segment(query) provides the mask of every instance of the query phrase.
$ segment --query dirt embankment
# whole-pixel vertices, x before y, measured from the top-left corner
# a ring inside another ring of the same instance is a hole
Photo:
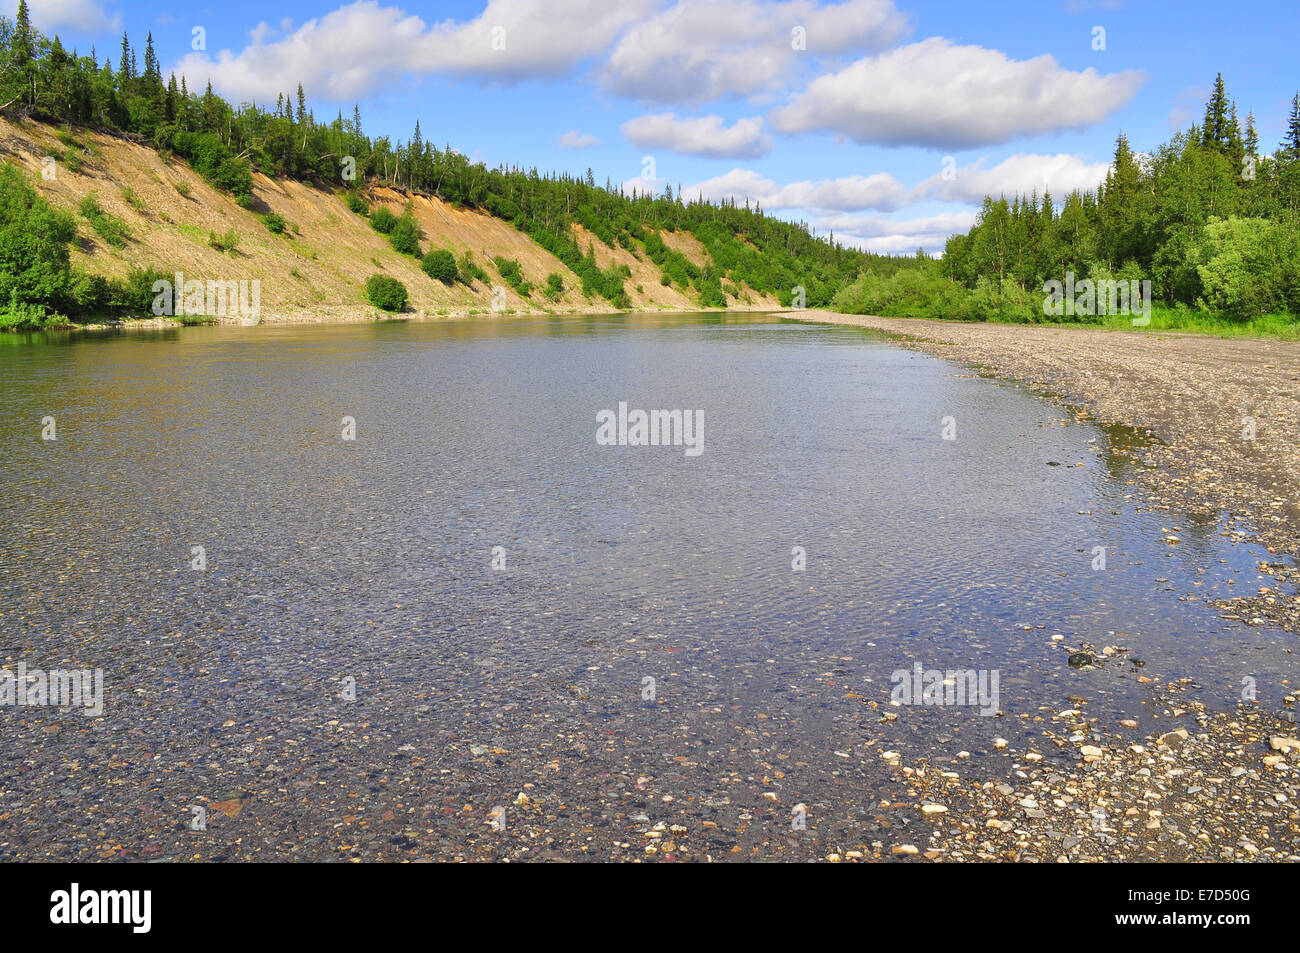
[[[423,248],[447,248],[459,258],[468,250],[490,281],[446,286],[424,275],[417,260],[399,253],[361,217],[350,211],[340,192],[306,183],[254,175],[255,209],[241,208],[231,196],[212,188],[181,159],[164,157],[143,143],[83,129],[64,129],[36,122],[14,123],[0,118],[0,160],[20,164],[44,197],[57,207],[75,210],[84,196],[93,195],[106,212],[124,222],[130,233],[123,248],[116,248],[100,238],[80,215],[73,264],[92,273],[121,277],[133,266],[150,266],[191,279],[233,281],[260,279],[262,322],[277,323],[371,320],[377,312],[362,299],[365,278],[379,272],[400,279],[409,290],[410,317],[451,317],[492,311],[495,287],[504,290],[504,309],[516,312],[607,312],[613,310],[606,300],[583,296],[580,279],[554,256],[506,221],[433,198],[378,186],[368,192],[373,207],[385,206],[399,215],[409,202],[425,237]],[[650,260],[607,246],[575,225],[575,235],[584,249],[591,244],[601,265],[627,264],[632,273],[626,289],[636,310],[701,310],[697,298],[661,284],[661,272]],[[518,262],[523,275],[536,289],[528,299],[521,298],[498,273],[492,259],[498,256]],[[707,250],[691,236],[664,234],[665,241],[701,268],[709,261]],[[758,311],[778,306],[776,301],[743,288],[732,306]],[[551,272],[562,276],[565,292],[552,302],[541,292]],[[234,231],[239,245],[228,253],[211,247],[208,237]],[[275,211],[290,225],[284,236],[271,233],[260,216]]]
[[[782,313],[792,319],[859,326],[901,336],[898,343],[1016,380],[1084,409],[1102,421],[1144,429],[1158,438],[1145,455],[1155,466],[1150,470],[1148,492],[1156,507],[1167,511],[1227,514],[1240,530],[1256,534],[1272,553],[1300,562],[1300,344],[1264,339],[1223,339],[1196,335],[948,322],[849,315],[808,309]],[[1300,631],[1300,599],[1272,586],[1220,605],[1226,613],[1252,624],[1264,619]],[[1300,573],[1277,559],[1269,571],[1283,583],[1300,583]]]

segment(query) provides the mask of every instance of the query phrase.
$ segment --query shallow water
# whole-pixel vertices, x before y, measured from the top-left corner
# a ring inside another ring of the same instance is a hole
[[[501,855],[483,815],[533,783],[533,800],[556,805],[531,851],[573,852],[582,836],[601,854],[639,820],[719,818],[718,853],[785,827],[790,803],[809,802],[847,828],[877,824],[865,808],[898,781],[876,754],[887,747],[939,761],[965,749],[992,774],[1005,770],[992,738],[1030,747],[1043,727],[1018,716],[1078,706],[1107,726],[1134,717],[1148,733],[1146,677],[1194,679],[1193,696],[1212,708],[1234,708],[1245,676],[1257,679],[1261,705],[1280,708],[1282,679],[1294,677],[1293,635],[1226,621],[1199,600],[1253,593],[1264,551],[1226,539],[1217,521],[1146,512],[1131,443],[1026,392],[852,328],[786,323],[772,316],[640,315],[305,327],[213,328],[1,341],[0,662],[103,669],[107,693],[102,719],[32,707],[1,709],[0,856],[279,857]],[[1001,717],[984,717],[975,706],[889,706],[892,672],[924,668],[997,671]],[[704,448],[597,446],[596,413],[628,406],[704,411]],[[1065,657],[1085,642],[1130,650],[1091,672],[1069,667]],[[192,805],[239,800],[203,832],[189,830]],[[56,418],[57,441],[40,439],[44,416]],[[191,570],[191,546],[204,547],[207,569]],[[753,792],[780,789],[780,806],[765,805]],[[355,418],[356,440],[341,440],[342,417]],[[806,550],[806,570],[791,569],[794,546]],[[492,569],[493,547],[504,547],[505,570]]]

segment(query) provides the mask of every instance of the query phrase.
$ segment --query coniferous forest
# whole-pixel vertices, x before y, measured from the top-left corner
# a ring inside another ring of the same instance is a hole
[[[165,79],[149,35],[141,60],[126,34],[115,57],[69,49],[32,28],[24,1],[12,21],[0,17],[0,112],[11,119],[32,119],[113,132],[183,158],[208,181],[253,209],[252,172],[304,180],[343,191],[351,208],[364,214],[366,184],[384,184],[489,212],[512,223],[576,272],[586,295],[626,308],[625,275],[598,267],[592,250],[581,248],[569,226],[578,222],[607,244],[643,253],[663,271],[663,282],[678,285],[707,307],[726,305],[725,293],[743,285],[794,305],[829,306],[845,312],[984,320],[1043,321],[1043,282],[1065,278],[1150,280],[1155,305],[1239,323],[1272,315],[1289,325],[1300,310],[1300,94],[1293,100],[1286,137],[1269,152],[1248,113],[1243,124],[1220,76],[1201,122],[1143,155],[1122,134],[1116,139],[1111,170],[1096,192],[988,197],[970,233],[951,237],[941,258],[879,256],[856,250],[734,199],[718,203],[682,195],[680,188],[628,193],[607,178],[602,188],[589,168],[584,176],[474,163],[450,146],[438,149],[418,122],[408,141],[365,134],[359,109],[318,121],[300,84],[270,104],[230,104],[208,88],[193,91],[173,75]],[[0,303],[13,323],[38,323],[41,316],[139,309],[146,301],[153,263],[122,283],[77,274],[68,263],[67,246],[76,233],[73,217],[48,207],[15,166],[0,165],[0,252]],[[664,244],[656,230],[689,231],[708,249],[714,264],[701,268]]]
[[[150,35],[146,39],[142,62],[125,34],[114,63],[94,49],[83,55],[39,34],[30,24],[24,2],[14,22],[0,18],[0,110],[9,118],[29,118],[119,133],[185,159],[204,178],[252,209],[252,171],[345,189],[353,210],[366,209],[360,193],[367,183],[380,183],[487,211],[512,223],[579,275],[585,293],[620,308],[627,305],[622,273],[597,267],[592,250],[579,247],[569,226],[578,222],[611,246],[620,245],[649,257],[671,281],[709,307],[726,305],[724,290],[742,284],[790,304],[795,288],[803,288],[807,306],[828,305],[833,294],[867,268],[894,270],[891,259],[862,252],[811,233],[808,227],[766,215],[760,207],[690,199],[669,187],[660,194],[624,194],[619,183],[598,186],[591,169],[582,177],[473,163],[450,146],[438,149],[418,123],[407,142],[365,134],[359,109],[318,121],[300,84],[270,104],[229,104],[208,87],[200,93],[172,76],[164,80]],[[73,315],[101,308],[103,297],[81,292],[91,282],[70,272],[56,249],[72,238],[72,222],[44,205],[15,168],[0,173],[6,222],[4,239],[16,249],[0,269],[0,301],[13,308],[44,308]],[[653,230],[688,230],[710,251],[714,266],[701,268],[667,247]],[[127,288],[110,289],[110,304],[139,308],[149,284],[144,272]],[[18,275],[31,268],[48,272],[40,282],[22,281]],[[54,260],[22,264],[31,255]]]
[[[965,319],[1043,320],[1043,282],[1067,278],[1150,282],[1155,305],[1227,321],[1247,321],[1271,315],[1292,326],[1300,309],[1300,95],[1293,97],[1285,138],[1270,152],[1261,144],[1252,113],[1242,123],[1219,75],[1201,122],[1140,156],[1123,133],[1117,137],[1110,172],[1095,193],[1072,192],[1059,204],[1049,193],[985,198],[976,224],[968,234],[950,237],[941,260],[894,275],[868,274],[835,297],[835,308],[848,312]]]

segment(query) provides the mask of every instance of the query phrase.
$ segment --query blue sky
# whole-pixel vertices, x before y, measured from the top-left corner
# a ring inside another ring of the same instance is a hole
[[[239,0],[181,8],[158,0],[29,0],[37,25],[80,49],[114,57],[124,28],[142,55],[145,33],[152,31],[161,62],[199,87],[208,77],[228,99],[268,102],[302,82],[319,119],[359,102],[367,134],[407,138],[418,116],[424,135],[483,161],[583,172],[638,188],[683,184],[689,195],[752,197],[775,214],[805,220],[847,242],[886,253],[940,248],[946,234],[968,228],[982,193],[1090,187],[1103,175],[1118,129],[1142,151],[1198,118],[1216,72],[1221,71],[1243,119],[1253,109],[1264,148],[1275,148],[1300,77],[1293,48],[1300,21],[1297,0],[1260,0],[1231,5],[1131,0],[1019,0],[990,4],[894,0],[695,0],[499,0],[449,3],[315,0]],[[0,0],[0,11],[11,15],[17,0]],[[195,50],[194,30],[201,27],[204,49]]]

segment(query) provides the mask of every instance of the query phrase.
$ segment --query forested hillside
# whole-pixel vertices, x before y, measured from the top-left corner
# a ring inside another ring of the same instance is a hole
[[[1049,194],[986,197],[978,221],[968,234],[951,237],[941,261],[891,277],[866,276],[835,297],[835,308],[849,312],[970,319],[1044,320],[1044,282],[1067,279],[1149,281],[1156,306],[1241,323],[1271,315],[1293,324],[1300,311],[1300,94],[1293,98],[1284,139],[1269,153],[1261,144],[1252,113],[1242,124],[1219,76],[1201,122],[1145,154],[1136,154],[1124,134],[1117,136],[1110,172],[1096,192],[1069,194],[1059,208]],[[1080,322],[1105,316],[1075,314]]]
[[[418,124],[407,142],[364,133],[359,110],[318,121],[301,86],[279,97],[274,107],[229,104],[208,88],[197,93],[173,76],[164,80],[151,37],[146,38],[142,65],[125,34],[114,64],[94,50],[82,55],[32,29],[22,2],[15,21],[0,20],[0,113],[14,121],[63,124],[62,145],[53,158],[76,174],[88,157],[87,132],[94,130],[149,145],[165,158],[180,157],[207,182],[279,234],[290,224],[261,197],[254,176],[305,182],[334,193],[352,214],[370,217],[377,187],[401,190],[406,208],[376,208],[370,223],[396,250],[420,263],[428,281],[455,282],[484,296],[500,282],[526,303],[546,307],[576,284],[584,300],[620,309],[655,299],[648,289],[631,287],[632,266],[612,262],[609,249],[653,265],[654,278],[684,306],[725,307],[746,301],[790,304],[801,288],[807,306],[823,305],[865,269],[892,271],[897,264],[812,235],[805,226],[770,217],[757,207],[710,203],[673,193],[627,195],[609,182],[600,188],[589,169],[585,177],[520,168],[485,168],[451,147],[435,148]],[[28,175],[12,166],[0,169],[0,201],[13,211],[4,224],[6,251],[0,264],[0,309],[8,308],[11,324],[32,324],[59,314],[77,318],[141,310],[153,272],[171,272],[170,260],[140,260],[138,271],[116,280],[78,272],[65,253],[81,219],[111,246],[126,232],[102,206],[50,209]],[[554,276],[524,276],[516,261],[467,260],[450,247],[431,247],[413,207],[419,197],[488,213],[511,224],[565,266]],[[686,255],[667,236],[687,232],[702,254]],[[29,232],[41,227],[47,236],[34,244]],[[21,277],[37,270],[44,276],[38,283]]]

